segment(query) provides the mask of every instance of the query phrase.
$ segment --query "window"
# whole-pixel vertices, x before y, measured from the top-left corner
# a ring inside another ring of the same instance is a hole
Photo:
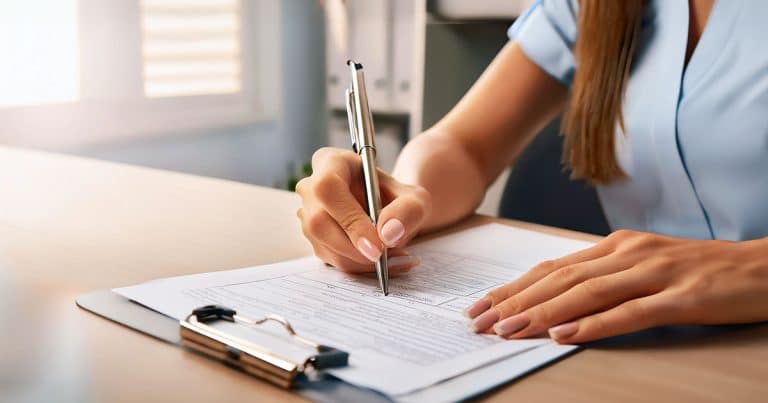
[[[1,0],[0,5],[0,49],[4,50],[0,62],[0,143],[51,149],[69,149],[88,144],[137,137],[170,135],[242,125],[277,118],[280,106],[280,0]]]
[[[141,9],[142,19],[142,35],[144,94],[149,97],[180,96],[211,94],[236,93],[241,89],[240,5],[238,0],[143,0]]]
[[[36,0],[16,1],[0,1],[0,47],[2,54],[0,65],[0,108],[7,107],[77,101],[79,94],[79,53],[76,0]],[[46,10],[45,14],[39,11]]]

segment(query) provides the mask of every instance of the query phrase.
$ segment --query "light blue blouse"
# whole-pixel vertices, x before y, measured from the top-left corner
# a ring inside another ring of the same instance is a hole
[[[688,37],[688,0],[650,0],[647,4],[637,53],[634,59],[624,105],[626,135],[617,132],[617,158],[629,180],[597,188],[609,224],[615,229],[624,228],[688,238],[705,239],[746,240],[768,236],[768,1],[734,0],[716,0],[700,40],[686,69],[684,63]],[[539,0],[509,29],[509,35],[537,65],[567,86],[572,79],[576,65],[571,50],[576,34],[576,18],[579,0]]]

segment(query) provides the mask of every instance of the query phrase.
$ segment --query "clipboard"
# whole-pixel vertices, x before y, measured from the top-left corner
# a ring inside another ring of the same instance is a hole
[[[179,321],[179,331],[183,347],[233,366],[245,372],[285,389],[291,389],[299,379],[307,379],[318,371],[348,366],[349,353],[336,348],[311,341],[297,334],[288,320],[276,314],[270,314],[255,320],[239,315],[235,310],[219,305],[207,305],[195,309],[185,318]],[[210,325],[221,321],[233,323],[258,331],[258,327],[268,322],[275,322],[280,324],[291,342],[302,346],[307,352],[305,358],[294,360],[281,355],[279,351],[275,351],[233,334],[222,331]]]
[[[179,321],[141,305],[113,292],[109,289],[104,289],[81,295],[76,298],[76,304],[80,308],[114,322],[159,340],[179,347],[183,346]],[[311,380],[304,377],[297,377],[294,387],[290,391],[315,402],[328,403],[336,402],[345,403],[352,403],[365,402],[378,403],[393,402],[390,398],[372,390],[358,387],[341,381],[328,375],[323,375]]]
[[[540,347],[497,362],[414,393],[396,400],[407,403],[464,401],[491,391],[570,355],[579,350],[577,346],[566,346],[553,343],[544,347]],[[84,294],[76,298],[76,303],[80,308],[119,324],[162,341],[181,347],[182,341],[179,330],[179,321],[144,306],[115,293],[110,288]],[[393,399],[374,390],[359,387],[342,381],[328,374],[312,380],[300,379],[291,391],[312,401],[324,403],[358,403],[363,402],[378,403],[393,402]],[[542,364],[535,367],[520,364],[528,360],[534,360]]]

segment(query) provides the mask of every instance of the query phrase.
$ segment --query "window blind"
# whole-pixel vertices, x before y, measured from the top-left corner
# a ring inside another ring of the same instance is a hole
[[[142,61],[144,94],[149,98],[233,93],[241,90],[241,44],[240,40],[241,18],[240,0],[141,0]]]

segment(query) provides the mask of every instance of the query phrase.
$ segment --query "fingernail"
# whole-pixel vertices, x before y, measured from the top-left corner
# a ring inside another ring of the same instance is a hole
[[[509,335],[515,333],[529,325],[530,321],[527,315],[523,314],[517,314],[501,321],[495,324],[493,328],[495,333],[501,336]]]
[[[405,232],[405,228],[401,221],[397,219],[390,219],[383,225],[381,231],[381,235],[382,239],[387,246],[392,247],[401,239]]]
[[[372,242],[365,238],[360,238],[357,242],[357,247],[360,252],[368,259],[373,262],[377,262],[383,252],[372,243]]]
[[[416,256],[404,255],[406,256],[397,256],[389,258],[388,263],[389,267],[395,269],[409,269],[419,265],[421,261],[420,257]]]
[[[487,310],[491,307],[492,303],[491,298],[484,297],[474,303],[464,310],[464,315],[471,319],[479,315]]]
[[[550,328],[548,332],[551,338],[556,340],[561,339],[567,338],[574,335],[578,330],[578,322],[570,322],[565,324],[560,325]]]
[[[472,329],[476,332],[480,332],[485,330],[492,326],[499,318],[499,313],[495,310],[489,310],[484,313],[473,320],[472,325]]]

